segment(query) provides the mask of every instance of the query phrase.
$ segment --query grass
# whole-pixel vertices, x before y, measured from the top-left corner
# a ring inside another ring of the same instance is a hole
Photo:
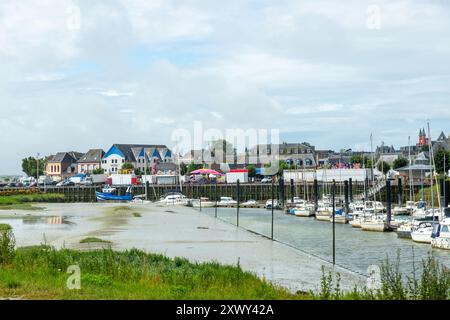
[[[82,243],[111,243],[111,241],[105,240],[99,238],[93,237],[88,237],[83,239],[79,242]]]
[[[91,251],[56,250],[47,246],[15,249],[13,261],[0,267],[0,297],[22,297],[26,299],[212,299],[306,299],[311,297],[306,294],[293,294],[270,284],[251,273],[243,271],[239,266],[221,265],[217,263],[192,263],[182,258],[171,259],[159,254],[149,254],[134,249],[122,252],[107,249]],[[65,273],[70,265],[78,265],[81,272],[81,290],[69,290],[66,285],[70,274]]]
[[[34,194],[14,195],[4,196],[0,196],[0,210],[8,210],[12,209],[23,210],[38,210],[43,209],[32,205],[32,203],[45,202],[61,202],[65,200],[64,195],[60,194],[44,194],[36,193]]]
[[[318,293],[310,293],[315,299],[326,300],[450,300],[450,270],[443,265],[435,258],[430,255],[421,262],[421,270],[417,269],[414,264],[414,271],[412,275],[404,277],[399,270],[400,262],[400,255],[398,254],[396,263],[391,263],[388,257],[381,265],[379,277],[374,277],[375,285],[371,288],[355,288],[349,292],[345,292],[340,289],[340,277],[338,273],[334,281],[331,273],[326,274],[322,268],[321,291]],[[418,278],[418,271],[422,271]]]

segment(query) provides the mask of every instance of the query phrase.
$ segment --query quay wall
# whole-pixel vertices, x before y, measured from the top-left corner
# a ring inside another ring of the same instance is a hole
[[[237,184],[217,184],[217,192],[215,184],[186,184],[182,186],[182,193],[189,198],[195,198],[206,197],[213,201],[223,196],[233,197],[236,201],[237,197]],[[83,186],[53,187],[40,187],[39,191],[45,193],[56,193],[65,195],[66,202],[96,202],[95,191],[101,191],[102,186]],[[274,190],[275,198],[282,200],[284,192],[284,200],[289,200],[293,196],[313,200],[314,198],[314,188],[312,183],[296,183],[292,185],[285,182],[283,189],[278,183],[274,184]],[[240,184],[240,198],[241,202],[249,200],[265,201],[272,198],[272,184],[249,183],[244,184]],[[161,196],[169,192],[174,191],[180,192],[180,185],[149,185],[145,198],[152,201],[159,200]],[[352,194],[355,196],[364,192],[364,183],[357,182],[352,184]],[[344,192],[344,188],[343,184],[336,184],[336,200],[343,199]],[[331,185],[318,185],[319,195],[331,193]],[[145,185],[133,186],[133,193],[136,195],[145,195]],[[395,205],[398,201],[397,185],[392,186],[392,201]],[[408,186],[403,186],[402,191],[403,202],[409,199],[409,191]],[[384,188],[380,193],[381,201],[386,202],[386,193]],[[116,187],[120,195],[124,194],[127,188],[125,185],[124,187]],[[10,192],[15,189],[0,189],[0,194]],[[420,189],[419,185],[413,189],[415,193]],[[380,200],[380,198],[377,194],[377,200]]]

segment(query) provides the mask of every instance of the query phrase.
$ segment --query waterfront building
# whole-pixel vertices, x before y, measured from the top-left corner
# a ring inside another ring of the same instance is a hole
[[[77,162],[77,172],[80,173],[92,173],[93,171],[101,168],[102,159],[105,153],[102,149],[91,149],[81,157]]]
[[[156,172],[156,164],[163,163],[169,163],[173,162],[173,158],[171,150],[165,145],[154,145],[132,144],[115,144],[109,148],[109,149],[103,157],[101,166],[105,173],[109,174],[113,173],[117,173],[121,170],[123,163],[131,163],[135,169],[137,169],[143,172],[147,169],[148,173]]]
[[[71,151],[69,152],[59,152],[54,155],[52,155],[47,159],[46,168],[46,174],[54,179],[55,181],[64,179],[73,175],[77,173],[77,162],[83,155],[83,153]]]
[[[307,142],[299,143],[290,143],[284,142],[280,144],[260,144],[248,150],[244,158],[248,159],[249,162],[257,165],[258,166],[262,163],[265,156],[278,156],[279,160],[285,161],[293,167],[300,168],[306,168],[308,169],[317,167],[317,162],[315,152],[315,147]]]

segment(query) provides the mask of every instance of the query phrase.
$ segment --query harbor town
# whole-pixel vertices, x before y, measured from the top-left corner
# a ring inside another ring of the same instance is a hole
[[[176,155],[167,145],[114,144],[108,150],[92,149],[87,152],[58,152],[54,155],[23,158],[22,169],[31,175],[3,178],[0,195],[44,195],[58,197],[45,204],[45,211],[28,211],[12,203],[0,204],[0,220],[13,226],[19,246],[32,246],[43,240],[52,246],[82,249],[104,247],[105,243],[118,249],[130,247],[165,253],[172,257],[185,256],[200,261],[214,260],[234,264],[238,259],[243,267],[291,291],[318,290],[321,266],[340,273],[343,287],[349,290],[354,286],[366,286],[369,266],[377,265],[387,257],[393,259],[400,254],[401,259],[400,270],[406,274],[414,273],[410,260],[431,254],[446,266],[450,266],[450,219],[448,170],[450,166],[450,141],[443,132],[435,141],[428,137],[424,128],[420,129],[416,143],[396,149],[383,143],[372,150],[363,151],[341,150],[317,150],[309,143],[283,143],[276,145],[257,145],[241,154],[226,140],[211,141],[207,148]],[[254,246],[277,246],[287,260],[294,259],[295,263],[279,262],[272,256],[252,256],[246,241],[255,242]],[[112,217],[107,225],[92,223],[91,219],[109,220],[102,214],[105,210],[132,211],[135,216],[145,217],[140,225]],[[251,161],[277,149],[278,167]],[[169,222],[164,216],[164,211],[180,214],[180,221],[172,221],[173,226],[161,228]],[[216,234],[220,228],[242,230],[238,235]],[[215,249],[218,242],[227,253],[218,255]],[[85,237],[98,239],[87,245],[82,242]],[[300,277],[295,269],[299,263],[304,269]],[[192,233],[187,230],[180,233],[185,227],[197,225]],[[135,241],[140,237],[146,238],[144,242]],[[244,231],[251,231],[253,235],[245,235]],[[147,217],[148,209],[153,217]]]
[[[400,1],[312,0],[255,1],[127,0],[100,1],[64,0],[0,1],[0,308],[11,306],[16,317],[25,308],[40,314],[37,309],[20,307],[21,300],[144,300],[145,304],[106,303],[97,309],[102,316],[136,313],[140,305],[147,316],[202,317],[263,316],[284,320],[294,314],[320,311],[323,300],[363,300],[370,305],[374,301],[450,301],[450,51],[450,7],[441,1],[404,0]],[[348,316],[354,307],[338,301],[328,310]],[[404,318],[418,309],[392,305]],[[43,305],[46,313],[63,317],[66,313],[53,312],[53,305]],[[71,316],[86,310],[83,306],[70,311]],[[376,310],[391,311],[374,304]],[[320,299],[320,305],[306,302]]]

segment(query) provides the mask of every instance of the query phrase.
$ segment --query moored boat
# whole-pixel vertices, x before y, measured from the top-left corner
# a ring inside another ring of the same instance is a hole
[[[132,186],[129,186],[126,191],[124,195],[119,195],[115,194],[116,190],[116,189],[112,188],[108,189],[103,189],[101,193],[97,191],[95,192],[97,201],[111,201],[126,202],[131,201],[135,198],[132,192]]]

